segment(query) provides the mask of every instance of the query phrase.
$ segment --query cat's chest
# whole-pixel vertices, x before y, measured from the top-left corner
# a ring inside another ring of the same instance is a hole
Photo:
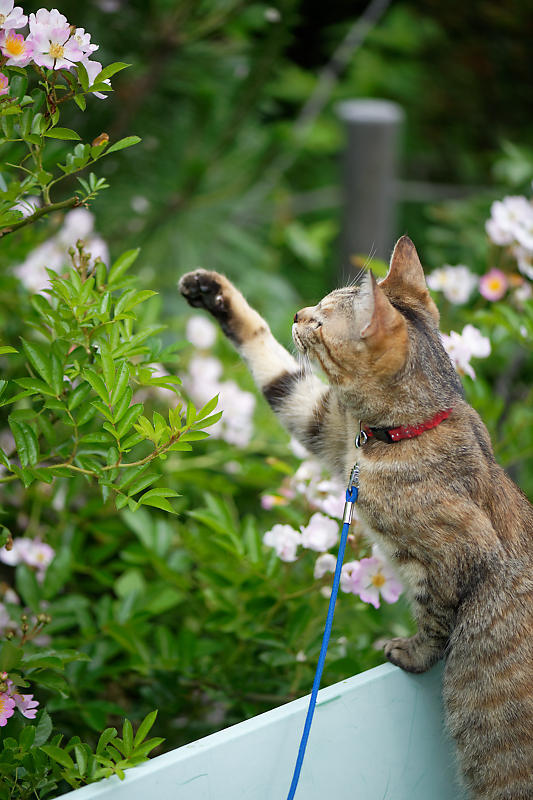
[[[420,480],[420,473],[409,477],[404,466],[392,460],[382,461],[365,457],[364,453],[361,449],[355,456],[360,468],[357,513],[368,529],[389,543],[391,550],[396,550],[400,547],[408,547],[410,541],[416,536],[424,511],[431,499],[427,495],[427,482]]]

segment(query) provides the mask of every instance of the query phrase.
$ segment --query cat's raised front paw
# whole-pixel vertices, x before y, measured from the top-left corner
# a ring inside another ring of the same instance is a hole
[[[391,639],[385,642],[384,647],[384,652],[385,656],[390,662],[406,671],[414,673],[422,673],[429,669],[439,658],[438,652],[426,642],[421,641],[419,637],[416,635],[412,637],[399,637]]]
[[[224,295],[222,283],[222,277],[218,273],[201,269],[188,273],[181,278],[178,285],[179,290],[190,305],[194,307],[203,307],[216,317],[226,314],[228,310],[228,304]]]

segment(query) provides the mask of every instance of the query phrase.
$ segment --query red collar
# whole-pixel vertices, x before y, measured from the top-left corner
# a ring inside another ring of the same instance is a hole
[[[452,409],[450,408],[439,412],[431,419],[417,425],[409,426],[402,426],[390,429],[362,426],[362,429],[370,439],[373,437],[378,440],[391,443],[404,439],[414,438],[426,431],[436,427],[452,413]]]

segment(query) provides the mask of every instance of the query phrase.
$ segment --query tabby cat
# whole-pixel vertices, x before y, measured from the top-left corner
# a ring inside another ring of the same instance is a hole
[[[419,631],[411,638],[394,638],[385,643],[385,656],[396,665],[415,674],[425,671],[441,658],[446,659],[443,688],[448,728],[456,741],[462,774],[473,798],[491,800],[533,800],[533,507],[494,460],[490,439],[477,413],[464,400],[460,380],[442,345],[438,331],[439,313],[426,287],[423,270],[412,241],[404,235],[395,246],[387,277],[378,284],[370,272],[360,285],[334,290],[315,306],[302,309],[294,316],[293,337],[297,349],[322,367],[329,386],[300,365],[274,338],[267,324],[224,275],[199,269],[182,277],[178,288],[190,304],[210,311],[245,360],[262,392],[288,430],[345,482],[356,459],[354,440],[362,423],[371,434],[357,454],[361,472],[358,512],[370,541],[379,543],[406,586]],[[420,435],[395,441],[385,430],[421,425]]]

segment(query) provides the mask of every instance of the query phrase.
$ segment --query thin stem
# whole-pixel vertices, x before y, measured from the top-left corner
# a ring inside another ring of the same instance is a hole
[[[32,214],[20,221],[0,230],[0,238],[9,234],[25,226],[34,222],[38,219],[52,212],[64,209],[77,207],[84,202],[78,197],[72,197],[67,200],[56,203],[52,203],[44,206],[38,209]]]

